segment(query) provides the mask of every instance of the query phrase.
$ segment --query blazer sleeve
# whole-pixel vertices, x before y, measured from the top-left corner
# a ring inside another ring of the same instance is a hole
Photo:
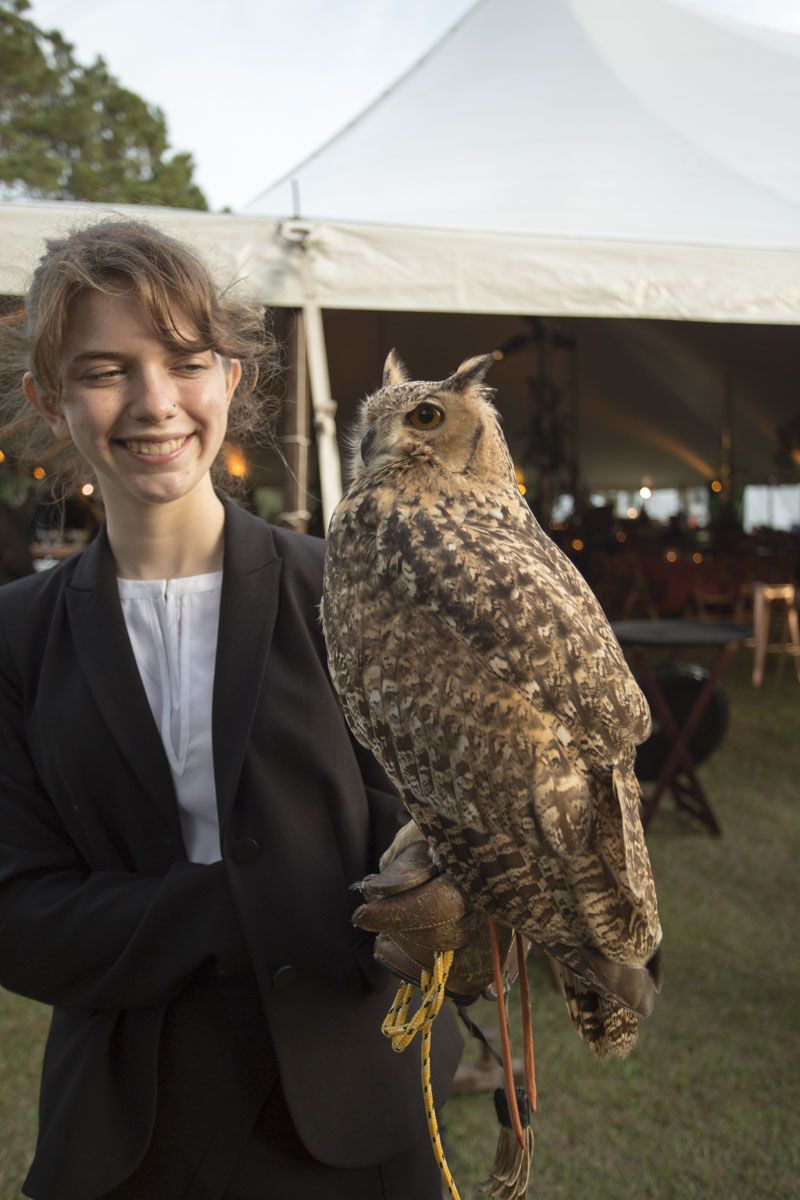
[[[300,600],[307,630],[313,641],[328,685],[336,697],[336,691],[330,675],[320,613],[320,604],[323,586],[325,544],[323,540],[277,528],[272,531],[282,553],[292,564],[293,591]],[[365,789],[370,815],[370,862],[375,870],[380,856],[389,845],[399,828],[411,818],[390,780],[371,752],[361,744],[348,729]],[[337,696],[336,700],[346,729],[347,723]]]
[[[370,858],[376,871],[380,855],[386,850],[401,827],[411,818],[388,777],[371,752],[351,736],[364,786],[370,814]]]
[[[25,739],[20,701],[16,687],[0,667],[0,985],[50,1005],[82,1009],[129,1008],[158,1005],[177,993],[190,975],[214,954],[241,959],[247,952],[228,890],[222,863],[207,865],[178,862],[163,877],[145,877],[122,871],[90,871],[38,779]]]

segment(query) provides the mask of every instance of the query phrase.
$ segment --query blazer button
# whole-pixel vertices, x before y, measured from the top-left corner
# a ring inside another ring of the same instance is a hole
[[[290,965],[284,965],[275,972],[272,978],[272,985],[277,990],[284,990],[290,986],[296,978],[296,971],[294,967]]]
[[[234,861],[239,864],[248,864],[254,862],[258,857],[260,853],[260,847],[258,842],[252,838],[242,838],[233,842],[231,848],[231,855]]]

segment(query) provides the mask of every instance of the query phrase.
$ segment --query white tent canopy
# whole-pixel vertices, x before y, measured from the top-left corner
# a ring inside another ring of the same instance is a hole
[[[155,223],[166,232],[190,242],[206,257],[223,283],[240,280],[255,294],[270,304],[295,307],[302,303],[303,292],[299,268],[280,231],[280,223],[274,220],[142,206],[110,205],[63,202],[0,203],[0,295],[21,295],[26,291],[33,271],[49,240],[60,237],[93,221],[118,215]]]
[[[324,309],[631,317],[774,324],[800,322],[800,38],[701,13],[684,0],[480,0],[424,58],[330,142],[252,203],[246,216],[159,212],[159,222],[197,242],[225,271],[246,275],[268,303],[299,307],[311,291]],[[5,205],[0,208],[0,292],[19,291],[44,238],[72,215],[61,205]],[[300,242],[293,218],[298,197],[305,236]]]
[[[800,311],[800,39],[702,13],[676,0],[479,0],[433,50],[337,136],[249,205],[249,212],[277,217],[300,216],[315,226],[310,246],[318,295],[325,306],[425,311],[664,317],[699,320],[796,323]],[[329,306],[329,283],[335,282],[336,301]]]
[[[585,486],[637,486],[644,475],[667,487],[703,483],[718,469],[721,424],[729,414],[740,478],[763,482],[772,476],[779,429],[797,414],[800,327],[800,311],[800,38],[700,13],[689,0],[480,0],[423,59],[336,137],[239,215],[120,208],[195,243],[225,278],[240,277],[270,305],[305,309],[319,441],[332,452],[323,475],[329,504],[336,491],[332,413],[319,310],[324,310],[333,392],[347,420],[355,398],[376,383],[385,351],[396,342],[420,377],[441,378],[465,356],[501,345],[531,315],[556,318],[578,343],[581,385],[581,472]],[[20,293],[47,238],[107,210],[92,205],[4,204],[0,206],[0,294]],[[530,359],[516,357],[495,373],[502,403],[510,413],[529,408]]]
[[[302,307],[311,288],[320,308],[384,311],[574,315],[782,324],[800,323],[800,245],[796,251],[557,238],[261,217],[133,207],[41,202],[0,204],[0,295],[22,294],[46,241],[72,227],[114,212],[156,222],[160,227],[195,244],[215,266],[221,278],[241,278],[268,304],[281,307]]]

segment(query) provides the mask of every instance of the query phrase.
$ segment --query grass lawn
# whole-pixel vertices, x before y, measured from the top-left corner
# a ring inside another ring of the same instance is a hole
[[[597,1063],[582,1045],[542,963],[532,962],[532,981],[539,1089],[533,1197],[549,1200],[790,1200],[800,1196],[800,1068],[798,1052],[798,867],[800,863],[800,688],[789,669],[780,685],[771,676],[758,692],[749,683],[750,654],[743,650],[733,660],[724,683],[731,702],[731,725],[724,744],[700,771],[724,831],[718,840],[664,799],[648,835],[664,927],[665,986],[654,1016],[642,1024],[639,1045],[630,1060]],[[49,1013],[43,1007],[0,992],[0,1200],[16,1198],[34,1140],[36,1083]],[[463,1200],[474,1200],[493,1158],[497,1130],[488,1094],[452,1099],[445,1113],[450,1163]],[[472,1012],[487,1028],[496,1029],[496,1014],[483,1000]]]
[[[36,1100],[42,1053],[50,1017],[50,1009],[0,990],[0,1200],[13,1200],[20,1195],[19,1185],[24,1176],[32,1154],[36,1131]]]

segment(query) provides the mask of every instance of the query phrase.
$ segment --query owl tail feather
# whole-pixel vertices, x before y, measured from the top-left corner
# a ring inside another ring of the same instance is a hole
[[[523,1145],[519,1144],[513,1128],[506,1095],[504,1088],[498,1088],[494,1094],[495,1107],[500,1126],[500,1130],[494,1164],[489,1178],[480,1185],[480,1190],[495,1200],[523,1200],[527,1195],[534,1149],[534,1138],[526,1092],[523,1088],[516,1088],[516,1102],[523,1129]]]
[[[609,1056],[626,1057],[636,1044],[638,1032],[638,1015],[614,999],[602,995],[588,987],[571,971],[562,964],[558,964],[565,999],[571,1020],[591,1051],[601,1059]]]

